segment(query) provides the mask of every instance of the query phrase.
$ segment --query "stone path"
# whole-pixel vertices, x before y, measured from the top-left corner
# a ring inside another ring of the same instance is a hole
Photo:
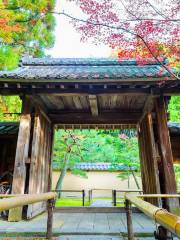
[[[94,207],[112,207],[112,201],[110,200],[96,200],[89,206]]]

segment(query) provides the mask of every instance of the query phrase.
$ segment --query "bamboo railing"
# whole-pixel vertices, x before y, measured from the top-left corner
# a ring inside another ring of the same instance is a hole
[[[155,198],[153,197],[164,198],[180,198],[180,195],[174,194],[175,195],[155,194],[147,194],[141,195],[127,194],[125,195],[126,205],[127,218],[128,236],[128,240],[134,240],[134,236],[133,232],[132,221],[131,214],[132,216],[131,204],[133,204],[144,213],[152,219],[153,219],[163,227],[172,233],[180,237],[180,217],[177,216],[169,212],[165,209],[157,207],[141,199],[141,198],[146,197],[150,197]]]
[[[7,199],[1,199],[0,202],[0,212],[6,210],[13,209],[11,208],[21,207],[25,205],[31,204],[44,201],[47,201],[48,205],[47,206],[48,213],[47,224],[47,239],[52,239],[52,235],[53,215],[54,202],[56,197],[56,193],[52,192],[46,192],[48,193],[34,194],[15,195],[6,195],[3,196]]]

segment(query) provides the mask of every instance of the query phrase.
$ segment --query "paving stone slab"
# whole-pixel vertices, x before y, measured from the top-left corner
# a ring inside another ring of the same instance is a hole
[[[67,235],[80,234],[104,234],[104,235],[108,234],[110,235],[122,233],[127,233],[126,218],[126,214],[122,213],[54,213],[53,230],[54,233],[67,234]],[[39,232],[43,233],[46,232],[47,221],[47,217],[46,213],[27,221],[15,222],[9,222],[0,220],[0,233],[34,233]],[[133,228],[135,233],[153,233],[156,228],[153,221],[148,218],[143,214],[135,213],[133,216]]]

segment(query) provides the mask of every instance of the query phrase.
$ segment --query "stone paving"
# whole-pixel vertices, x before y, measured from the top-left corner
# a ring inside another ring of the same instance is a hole
[[[68,235],[81,233],[80,234],[111,234],[127,233],[126,221],[126,217],[125,213],[54,213],[54,217],[53,232],[55,233],[59,233]],[[14,222],[0,221],[0,233],[24,233],[28,232],[33,233],[37,232],[41,233],[46,231],[46,227],[47,215],[43,214],[33,219],[28,221]],[[143,214],[137,213],[133,213],[133,224],[134,232],[141,233],[153,233],[155,229],[155,223]]]

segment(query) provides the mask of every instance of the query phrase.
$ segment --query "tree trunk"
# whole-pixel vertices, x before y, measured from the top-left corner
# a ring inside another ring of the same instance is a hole
[[[66,174],[68,167],[70,157],[71,153],[70,152],[66,154],[64,161],[64,165],[62,169],[56,185],[56,190],[57,190],[59,191],[58,194],[58,198],[62,197],[61,196],[61,191],[60,191],[62,188],[62,186],[63,180]]]
[[[136,176],[133,170],[130,168],[130,170],[132,174],[136,184],[137,188],[140,189],[140,185],[139,184]]]
[[[130,187],[130,175],[128,170],[128,190]]]

